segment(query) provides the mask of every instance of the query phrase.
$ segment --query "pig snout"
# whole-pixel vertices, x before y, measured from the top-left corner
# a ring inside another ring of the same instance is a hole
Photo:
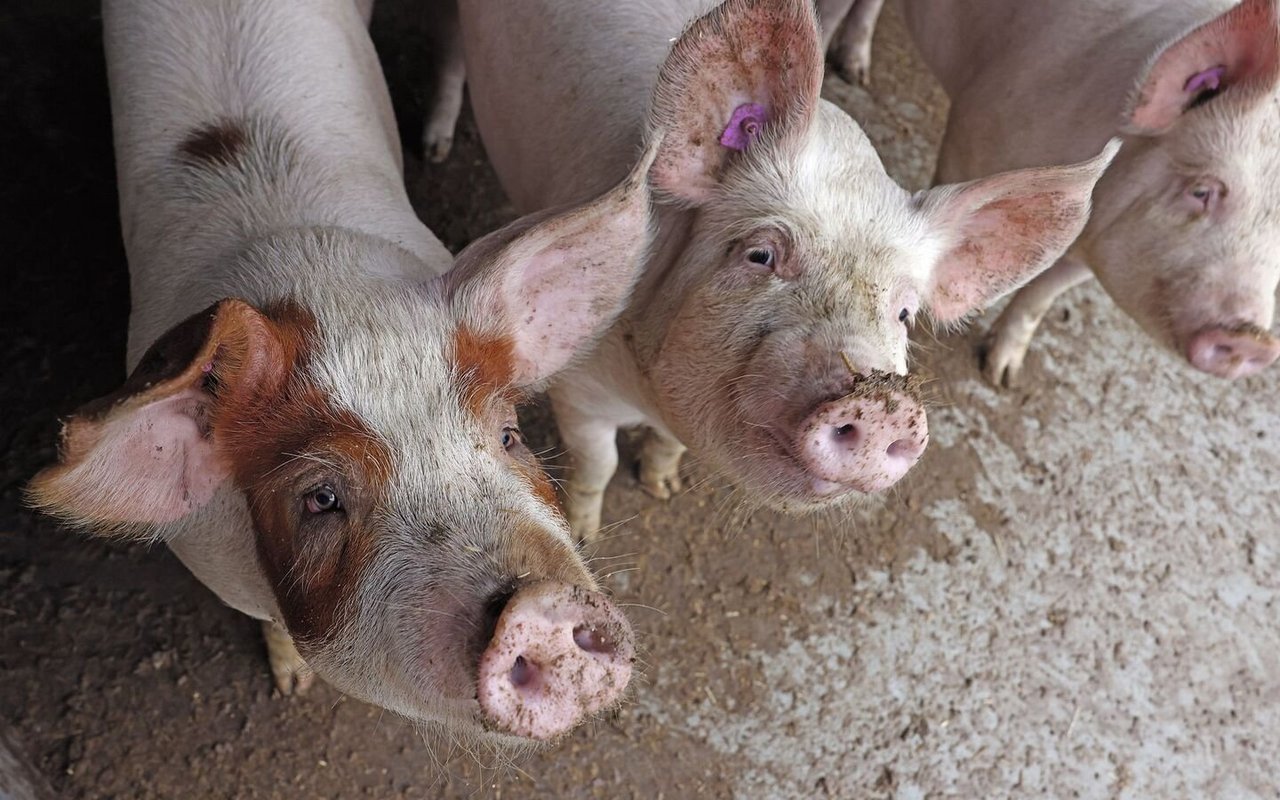
[[[1202,371],[1223,378],[1232,379],[1255,374],[1273,363],[1280,354],[1280,340],[1255,325],[1245,325],[1232,328],[1213,326],[1202,329],[1191,338],[1187,350],[1187,357],[1193,366]]]
[[[796,444],[797,456],[814,478],[814,490],[820,494],[833,494],[849,487],[865,493],[885,490],[902,478],[920,458],[928,442],[927,420],[922,403],[908,389],[879,386],[872,379],[860,382],[848,395],[821,404],[801,423]]]
[[[634,659],[633,633],[625,617],[603,595],[570,585],[550,581],[526,586],[514,594],[499,617],[493,637],[480,659],[477,696],[486,722],[500,732],[536,740],[550,740],[570,731],[589,715],[617,703],[628,684]]]

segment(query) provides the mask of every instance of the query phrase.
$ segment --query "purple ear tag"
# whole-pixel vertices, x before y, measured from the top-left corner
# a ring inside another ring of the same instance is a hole
[[[1217,66],[1193,75],[1186,83],[1184,91],[1189,94],[1195,94],[1203,90],[1214,91],[1219,89],[1222,77],[1225,72],[1225,66]]]
[[[721,145],[731,149],[741,151],[746,149],[760,134],[766,121],[766,110],[762,105],[754,103],[744,103],[735,109],[728,124],[719,140]]]

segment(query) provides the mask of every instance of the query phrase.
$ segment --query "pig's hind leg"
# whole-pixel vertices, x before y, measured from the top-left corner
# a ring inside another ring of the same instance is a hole
[[[282,695],[304,694],[314,682],[315,673],[298,652],[288,632],[279,624],[265,620],[262,624],[268,655],[268,659],[275,685]]]
[[[435,22],[437,45],[434,74],[435,83],[430,87],[432,100],[423,134],[424,155],[433,163],[443,162],[451,150],[464,97],[465,79],[465,62],[456,4],[453,0],[431,4],[431,12],[436,15]]]
[[[983,372],[988,381],[998,387],[1011,387],[1016,384],[1025,356],[1035,332],[1056,298],[1064,292],[1088,279],[1092,274],[1087,266],[1070,255],[1066,255],[1016,293],[992,327],[988,335],[983,362]]]
[[[683,486],[679,473],[680,460],[686,449],[678,440],[663,432],[651,428],[647,430],[640,449],[638,477],[642,488],[651,495],[659,499],[669,499],[672,495],[681,491]]]
[[[870,83],[871,60],[871,48],[875,27],[885,0],[855,0],[851,9],[837,33],[830,54],[830,59],[839,75],[846,81],[866,86]]]

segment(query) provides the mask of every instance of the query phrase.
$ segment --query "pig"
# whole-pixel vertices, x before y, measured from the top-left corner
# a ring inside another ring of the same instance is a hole
[[[731,0],[701,16],[708,4],[671,0],[635,2],[462,0],[460,15],[473,110],[487,151],[507,194],[522,213],[580,201],[619,180],[652,129],[665,132],[652,171],[658,233],[631,305],[588,357],[551,382],[550,399],[574,467],[565,485],[570,526],[581,540],[599,531],[603,491],[617,465],[616,432],[620,426],[648,425],[638,464],[641,485],[660,498],[682,489],[678,463],[686,447],[742,490],[746,501],[802,514],[890,488],[919,460],[929,438],[918,378],[907,373],[908,333],[923,314],[947,327],[1028,280],[1057,259],[1084,226],[1094,185],[1115,152],[1115,145],[1076,165],[1019,171],[913,194],[890,180],[865,134],[847,114],[819,97],[823,66],[821,38],[813,5],[805,0]]]
[[[1057,295],[1095,275],[1112,298],[1154,340],[1203,372],[1229,379],[1258,373],[1280,356],[1280,340],[1271,332],[1280,266],[1280,65],[1276,0],[1182,0],[1082,0],[1070,3],[1030,3],[1019,0],[907,0],[904,11],[913,39],[952,101],[938,164],[937,179],[952,182],[998,170],[1049,164],[1086,154],[1117,134],[1126,141],[1121,154],[1095,191],[1093,215],[1081,237],[1055,265],[1019,292],[992,327],[984,372],[992,383],[1008,386],[1016,382],[1033,334]]]
[[[316,673],[345,693],[458,735],[505,743],[553,740],[621,698],[631,675],[635,639],[625,618],[605,596],[574,545],[551,483],[521,439],[514,405],[608,329],[626,302],[653,235],[647,170],[658,150],[652,145],[617,186],[584,203],[517,221],[452,257],[414,214],[404,188],[398,138],[384,81],[357,5],[350,0],[298,0],[285,4],[230,0],[181,5],[155,0],[107,0],[104,20],[123,234],[129,261],[133,304],[127,358],[133,372],[119,390],[76,411],[64,424],[59,459],[28,484],[30,503],[76,527],[119,539],[162,542],[228,605],[263,622],[272,670],[281,692],[303,690]]]
[[[818,0],[817,6],[823,33],[823,49],[837,74],[846,81],[866,86],[870,84],[871,48],[874,30],[885,0]]]

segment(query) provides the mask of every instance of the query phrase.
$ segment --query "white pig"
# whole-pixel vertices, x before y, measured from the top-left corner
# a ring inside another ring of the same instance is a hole
[[[36,476],[29,488],[32,504],[77,525],[120,537],[162,541],[227,604],[265,622],[272,666],[282,692],[305,687],[312,670],[349,694],[452,731],[503,740],[550,739],[618,700],[629,679],[634,644],[628,622],[604,596],[576,550],[549,481],[521,440],[513,403],[610,324],[626,301],[651,235],[647,159],[616,189],[574,209],[518,222],[465,250],[450,273],[451,256],[414,215],[403,186],[399,144],[384,80],[353,0],[167,2],[163,0],[107,0],[104,17],[124,239],[130,263],[133,302],[127,358],[134,371],[120,390],[74,414],[65,424],[59,462]]]
[[[864,133],[845,112],[819,98],[823,61],[815,8],[805,0],[731,0],[698,20],[708,4],[678,0],[463,0],[461,20],[473,108],[490,158],[518,210],[526,212],[589,198],[623,176],[650,128],[666,132],[651,178],[661,204],[657,239],[632,305],[592,355],[557,379],[550,392],[564,441],[576,464],[566,487],[571,528],[584,539],[598,531],[603,490],[617,463],[615,432],[621,425],[644,424],[652,428],[641,454],[640,481],[658,497],[680,488],[678,463],[685,446],[747,491],[748,500],[795,511],[821,508],[893,485],[918,460],[928,439],[918,382],[907,375],[908,332],[922,312],[947,325],[1021,284],[1058,258],[1088,217],[1090,192],[1115,149],[1076,166],[1020,171],[912,195],[891,181]]]
[[[1113,299],[1155,339],[1203,371],[1226,378],[1254,374],[1277,359],[1280,343],[1271,331],[1280,266],[1280,40],[1276,0],[1078,0],[1071,2],[1028,2],[1024,0],[906,0],[905,13],[915,41],[952,100],[938,167],[939,181],[962,180],[996,170],[1056,163],[1089,154],[1111,137],[1123,134],[1126,146],[1095,192],[1095,210],[1084,233],[1062,260],[1018,293],[994,327],[985,372],[994,383],[1007,385],[1017,378],[1033,333],[1056,296],[1095,274]]]

